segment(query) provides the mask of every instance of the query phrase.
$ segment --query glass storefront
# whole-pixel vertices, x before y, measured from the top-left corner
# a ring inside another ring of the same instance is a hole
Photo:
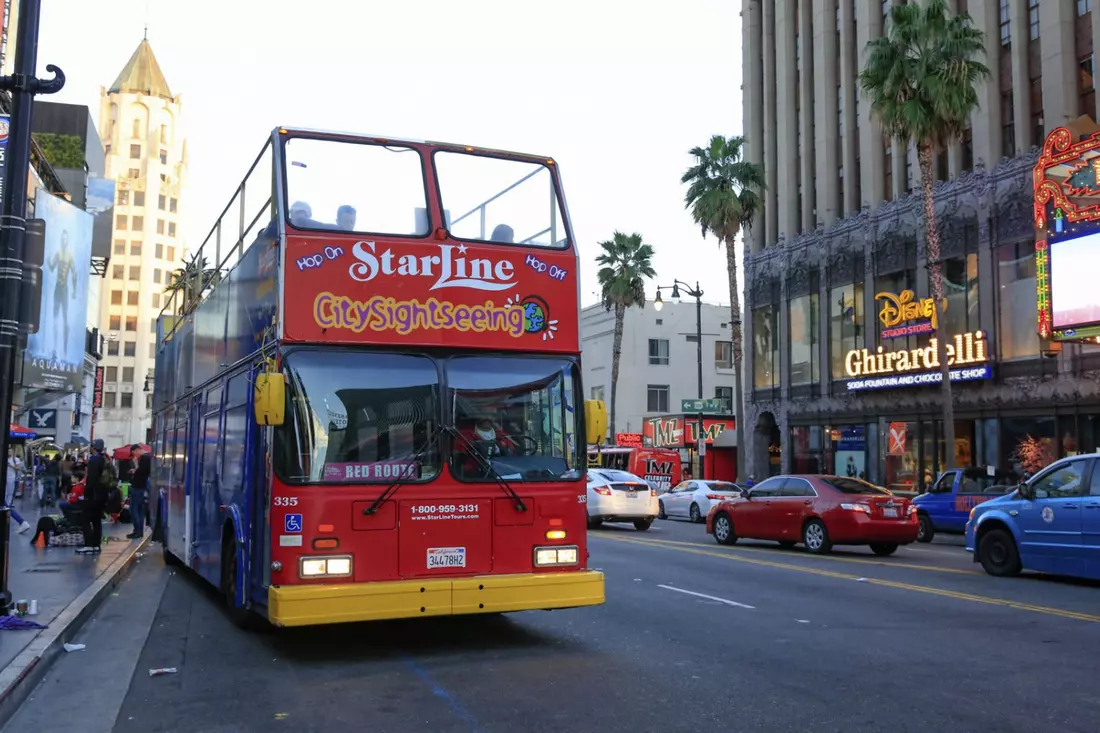
[[[866,427],[861,425],[815,426],[796,426],[791,428],[792,473],[833,474],[861,478],[867,478],[867,458]]]

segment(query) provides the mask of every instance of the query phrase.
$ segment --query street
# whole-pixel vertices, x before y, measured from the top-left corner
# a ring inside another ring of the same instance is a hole
[[[702,731],[905,731],[1094,732],[1100,711],[1094,675],[1100,642],[1099,585],[1034,576],[1000,580],[985,575],[955,539],[903,548],[892,558],[877,558],[864,548],[842,548],[827,558],[756,542],[719,548],[699,525],[660,520],[647,533],[612,524],[591,532],[591,565],[607,573],[607,603],[602,607],[546,613],[369,624],[250,634],[234,628],[209,591],[185,573],[166,568],[153,548],[77,638],[88,648],[63,657],[4,731],[166,732],[307,731]],[[179,672],[151,678],[148,670],[168,667]]]

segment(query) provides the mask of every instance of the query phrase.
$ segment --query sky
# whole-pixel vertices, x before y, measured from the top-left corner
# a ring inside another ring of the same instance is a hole
[[[643,3],[627,0],[405,0],[399,3],[375,0],[190,0],[184,3],[153,0],[52,0],[43,3],[38,63],[40,77],[49,62],[63,68],[68,84],[53,100],[89,106],[98,121],[100,87],[110,85],[141,40],[143,26],[173,94],[181,95],[191,168],[181,204],[186,244],[197,248],[274,127],[284,125],[443,141],[547,155],[558,161],[581,259],[583,305],[599,301],[594,256],[615,230],[638,234],[655,247],[658,284],[670,285],[674,279],[700,283],[706,302],[729,303],[724,256],[716,240],[703,238],[684,206],[680,177],[692,161],[687,151],[715,135],[742,133],[740,4],[729,0],[680,0],[676,3]]]

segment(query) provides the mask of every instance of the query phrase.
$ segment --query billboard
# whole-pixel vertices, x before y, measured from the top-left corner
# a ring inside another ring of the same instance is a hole
[[[1049,267],[1051,290],[1051,315],[1054,330],[1065,330],[1100,324],[1100,293],[1095,285],[1095,265],[1100,252],[1100,232],[1084,236],[1049,243]]]
[[[79,392],[82,388],[82,376],[86,339],[86,311],[88,300],[88,282],[90,269],[93,216],[67,202],[40,189],[36,195],[35,217],[45,222],[45,252],[42,273],[41,306],[38,331],[29,335],[24,356],[23,386],[67,392]]]
[[[116,187],[114,180],[93,177],[87,180],[87,194],[85,210],[94,215],[93,233],[91,253],[93,257],[104,258],[110,258],[113,233],[114,204]]]

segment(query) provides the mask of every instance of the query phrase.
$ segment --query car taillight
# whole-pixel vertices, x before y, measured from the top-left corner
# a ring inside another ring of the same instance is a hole
[[[707,494],[706,498],[713,501],[720,501],[729,499],[730,497],[725,495],[717,494]]]
[[[606,496],[612,496],[612,491],[609,486],[597,486],[592,489],[598,494]]]
[[[862,512],[868,515],[871,515],[871,507],[865,504],[843,503],[839,507],[844,510],[857,511]]]
[[[651,488],[650,491],[650,496],[653,497],[657,497],[658,493],[656,489]]]

